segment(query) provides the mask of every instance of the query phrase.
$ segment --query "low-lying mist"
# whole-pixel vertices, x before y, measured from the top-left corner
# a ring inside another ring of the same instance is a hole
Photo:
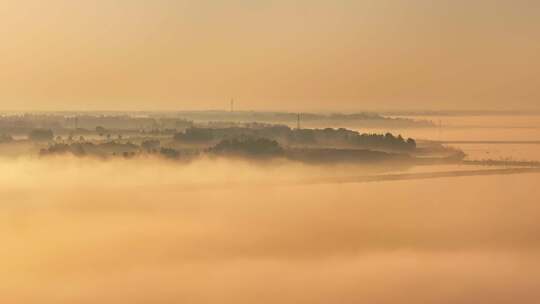
[[[540,280],[539,201],[538,174],[468,177],[356,184],[331,184],[303,185],[292,182],[311,178],[363,174],[372,169],[359,166],[310,166],[280,161],[271,164],[219,159],[202,159],[188,164],[151,158],[98,160],[89,158],[51,157],[0,159],[0,233],[2,241],[0,252],[0,299],[2,303],[105,303],[511,303],[534,303],[540,296],[536,282]]]

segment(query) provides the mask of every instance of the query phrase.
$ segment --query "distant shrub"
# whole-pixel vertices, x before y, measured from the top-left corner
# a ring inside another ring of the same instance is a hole
[[[72,154],[76,156],[82,156],[86,155],[86,152],[84,148],[83,144],[78,143],[70,144],[58,143],[56,143],[51,145],[46,149],[42,149],[39,154],[43,156],[49,155],[66,154]]]
[[[204,142],[214,140],[213,129],[199,128],[188,128],[182,133],[176,133],[174,137],[175,140],[193,142]]]
[[[141,148],[146,151],[149,152],[156,150],[157,150],[160,148],[161,144],[159,140],[144,140],[141,144]]]
[[[174,159],[178,158],[180,155],[179,151],[176,150],[171,148],[161,148],[160,150],[160,154],[165,157],[167,158]]]
[[[0,143],[5,143],[13,141],[13,139],[10,135],[4,134],[0,134]]]
[[[100,126],[97,126],[95,129],[96,133],[97,133],[101,136],[103,136],[107,131],[104,127]]]
[[[237,138],[235,139],[227,139],[223,140],[209,150],[210,152],[216,154],[233,154],[245,156],[275,156],[282,155],[284,151],[277,141],[264,138]]]
[[[48,129],[34,129],[29,133],[28,137],[30,140],[37,141],[49,141],[53,140],[54,136],[52,130]]]

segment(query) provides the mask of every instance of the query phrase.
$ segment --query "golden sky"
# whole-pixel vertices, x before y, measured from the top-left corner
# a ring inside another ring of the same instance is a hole
[[[244,110],[267,110],[344,111],[398,109],[540,109],[540,0],[530,0],[232,0],[1,0],[0,5],[0,110],[151,110],[212,109],[227,108],[230,97],[237,99],[237,108]]]

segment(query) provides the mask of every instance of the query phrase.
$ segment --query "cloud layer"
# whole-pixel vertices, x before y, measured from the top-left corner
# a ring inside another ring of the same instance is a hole
[[[531,303],[540,296],[533,286],[540,277],[537,231],[540,227],[537,220],[539,193],[536,175],[474,177],[420,181],[404,181],[364,184],[271,186],[273,180],[322,176],[331,168],[276,166],[272,168],[242,162],[204,161],[182,165],[150,159],[139,161],[97,161],[62,158],[49,160],[25,159],[0,161],[4,173],[0,193],[2,200],[1,226],[0,275],[3,303],[169,303],[173,302],[206,303],[361,303],[475,303],[482,301],[505,303],[512,301]],[[234,187],[185,188],[183,184],[215,185],[236,180]]]

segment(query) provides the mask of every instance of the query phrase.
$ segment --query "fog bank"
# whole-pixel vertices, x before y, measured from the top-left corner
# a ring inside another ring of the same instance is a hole
[[[433,180],[356,184],[282,185],[288,180],[362,173],[359,167],[314,167],[284,163],[269,165],[248,163],[240,161],[206,160],[185,164],[152,159],[103,161],[60,157],[62,158],[0,160],[0,195],[1,199],[0,234],[3,241],[0,253],[0,283],[3,303],[207,303],[359,303],[475,303],[479,302],[502,303],[514,302],[531,303],[540,296],[535,284],[540,278],[538,224],[538,174],[449,178]],[[209,186],[185,188],[185,184]]]

